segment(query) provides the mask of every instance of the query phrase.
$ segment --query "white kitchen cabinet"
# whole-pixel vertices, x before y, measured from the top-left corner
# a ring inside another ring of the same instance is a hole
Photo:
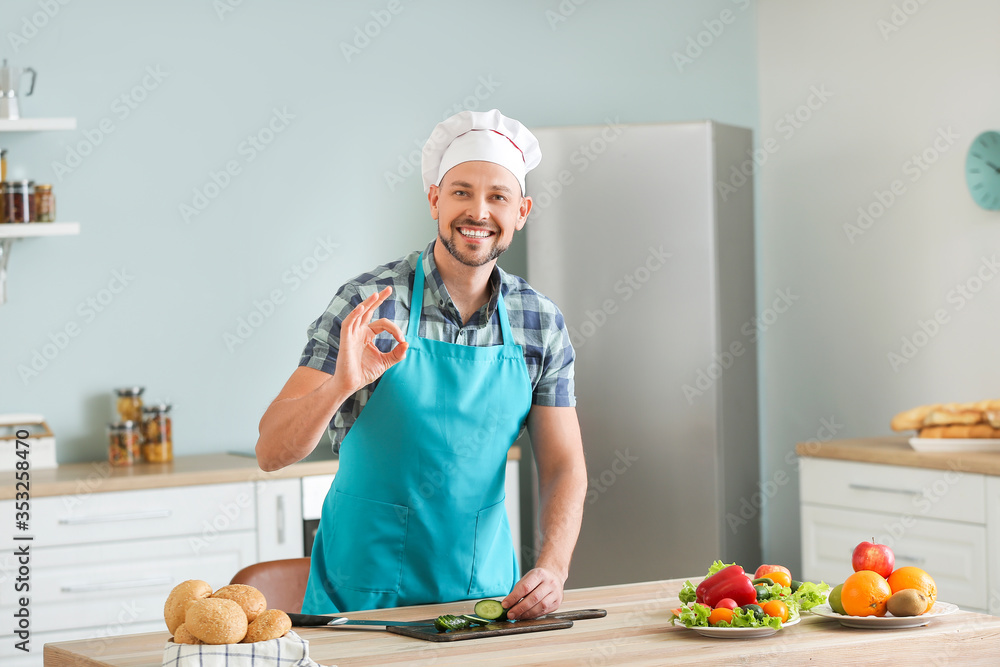
[[[808,580],[823,580],[832,585],[840,583],[853,572],[850,559],[854,548],[860,541],[874,539],[893,548],[897,567],[913,565],[931,572],[938,587],[938,598],[972,611],[985,611],[988,607],[988,552],[996,560],[1000,551],[987,551],[987,482],[998,480],[979,474],[806,457],[801,459],[800,481],[803,577]]]
[[[303,522],[300,478],[256,482],[257,524],[257,562],[264,561],[303,557]]]
[[[989,590],[989,613],[1000,616],[1000,477],[989,476],[986,480],[987,542],[988,540],[987,552],[989,556],[988,572]]]

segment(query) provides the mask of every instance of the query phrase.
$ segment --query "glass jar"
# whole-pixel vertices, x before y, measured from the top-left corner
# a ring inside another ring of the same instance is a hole
[[[34,222],[55,222],[55,202],[54,195],[51,184],[38,184],[35,188],[35,192],[34,196],[35,202],[35,214],[32,220]]]
[[[139,424],[142,420],[142,409],[143,405],[141,396],[144,390],[143,387],[123,387],[114,390],[116,396],[115,405],[115,414],[120,422],[130,421]]]
[[[172,426],[169,414],[172,406],[165,403],[158,403],[143,407],[143,423],[142,454],[145,461],[155,463],[169,462],[173,460],[172,447]]]
[[[123,466],[132,465],[140,459],[140,432],[137,422],[129,421],[113,423],[108,425],[109,452],[108,456],[110,464],[114,466]]]
[[[4,214],[2,222],[11,223],[26,223],[34,220],[35,206],[33,191],[34,182],[22,180],[20,181],[6,181],[0,184],[0,194],[4,201]]]

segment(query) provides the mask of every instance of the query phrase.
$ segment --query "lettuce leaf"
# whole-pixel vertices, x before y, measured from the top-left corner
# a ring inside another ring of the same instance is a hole
[[[706,578],[711,576],[715,574],[719,571],[737,563],[731,563],[727,564],[718,560],[713,562],[713,565],[710,567]]]
[[[732,622],[720,622],[717,627],[735,627],[739,628],[746,627],[771,627],[776,629],[780,629],[782,625],[780,619],[776,617],[766,616],[760,619],[757,618],[753,611],[739,608],[734,611]]]
[[[811,582],[804,582],[795,593],[791,594],[791,598],[801,610],[807,610],[826,602],[828,594],[830,590],[830,586],[821,581],[819,584]]]
[[[674,615],[671,619],[672,626],[678,619],[688,628],[697,626],[706,627],[709,625],[708,620],[712,610],[705,605],[699,604],[695,604],[681,608],[679,616]]]
[[[680,590],[679,595],[680,602],[683,604],[687,604],[696,601],[696,588],[689,579],[687,580]]]

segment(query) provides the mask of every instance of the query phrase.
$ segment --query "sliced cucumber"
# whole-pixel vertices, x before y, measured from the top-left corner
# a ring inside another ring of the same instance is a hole
[[[464,629],[472,626],[472,624],[464,618],[453,615],[443,615],[434,620],[434,624],[437,629],[442,632]]]
[[[486,619],[491,621],[506,618],[507,611],[499,601],[491,599],[485,599],[478,601],[475,605],[475,615],[481,618]]]

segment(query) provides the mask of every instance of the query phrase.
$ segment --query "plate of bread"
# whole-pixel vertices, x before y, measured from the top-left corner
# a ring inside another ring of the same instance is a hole
[[[891,421],[891,428],[897,432],[916,431],[917,435],[909,440],[910,447],[918,451],[1000,451],[1000,398],[967,403],[949,403],[924,405],[897,414]]]

